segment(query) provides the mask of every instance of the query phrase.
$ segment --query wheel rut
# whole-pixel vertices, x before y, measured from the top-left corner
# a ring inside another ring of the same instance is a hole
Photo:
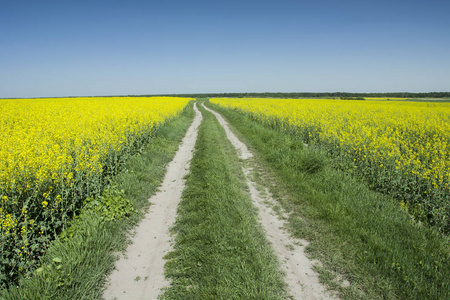
[[[103,294],[104,299],[157,299],[162,289],[171,283],[164,277],[164,255],[171,250],[171,237],[169,231],[175,221],[177,208],[184,188],[184,178],[188,173],[200,124],[202,120],[202,116],[194,102],[195,117],[184,138],[173,160],[169,163],[164,180],[157,193],[149,199],[152,204],[148,212],[136,229],[132,241],[125,254],[116,263],[115,269],[109,277],[106,288]]]
[[[246,145],[239,140],[230,129],[224,118],[218,113],[210,109],[202,104],[203,108],[214,114],[218,121],[224,129],[228,138],[238,152],[239,157],[242,161],[242,166],[250,193],[253,204],[257,207],[258,211],[259,219],[274,250],[279,260],[281,269],[286,275],[285,279],[288,286],[290,296],[294,299],[338,299],[336,296],[331,294],[319,281],[318,274],[313,270],[314,266],[317,262],[309,259],[305,253],[305,249],[308,244],[306,240],[299,240],[290,236],[288,232],[284,229],[286,225],[284,220],[286,217],[279,218],[277,214],[272,208],[276,202],[266,188],[263,194],[261,193],[257,183],[251,180],[255,167],[255,162],[251,159],[253,155]],[[281,215],[287,215],[282,210]]]

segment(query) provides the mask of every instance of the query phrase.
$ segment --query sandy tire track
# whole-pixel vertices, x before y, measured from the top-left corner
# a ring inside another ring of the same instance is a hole
[[[253,170],[251,161],[250,163],[243,163],[242,166],[254,205],[258,208],[259,219],[266,233],[268,239],[271,243],[279,260],[282,269],[286,275],[285,279],[289,289],[289,294],[295,299],[336,299],[319,281],[317,273],[312,269],[316,262],[309,259],[305,253],[305,248],[308,244],[307,241],[292,238],[287,231],[283,229],[286,225],[284,220],[279,218],[272,208],[276,203],[267,189],[263,196],[259,191],[256,183],[250,180]],[[248,161],[253,156],[245,144],[238,139],[229,128],[227,123],[221,115],[201,104],[205,109],[214,114],[217,119],[224,129],[228,138],[236,149],[240,159]]]
[[[194,102],[195,117],[184,138],[173,160],[169,163],[164,180],[157,193],[148,200],[152,203],[149,211],[136,229],[131,245],[127,249],[126,254],[117,261],[115,269],[110,275],[103,295],[104,299],[156,299],[163,288],[169,286],[170,282],[164,277],[164,255],[171,250],[171,238],[169,230],[174,224],[178,205],[185,185],[184,178],[188,173],[198,133],[198,128],[202,120],[202,116]]]

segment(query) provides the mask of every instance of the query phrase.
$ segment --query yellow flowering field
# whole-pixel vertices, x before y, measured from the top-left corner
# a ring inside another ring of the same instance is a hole
[[[0,272],[0,282],[26,269],[29,263],[27,259],[40,255],[46,245],[60,229],[81,207],[85,198],[101,192],[111,175],[117,173],[124,158],[131,154],[148,142],[158,126],[180,113],[191,99],[171,97],[94,97],[89,98],[13,99],[0,100],[1,117],[0,122],[0,244],[2,250]]]
[[[296,135],[306,143],[318,146],[324,149],[348,171],[358,174],[366,180],[375,189],[392,195],[419,220],[428,222],[445,232],[449,232],[450,224],[450,103],[434,103],[391,101],[358,101],[323,99],[264,99],[248,98],[244,99],[216,98],[209,100],[213,103],[247,113],[253,118],[290,133]]]

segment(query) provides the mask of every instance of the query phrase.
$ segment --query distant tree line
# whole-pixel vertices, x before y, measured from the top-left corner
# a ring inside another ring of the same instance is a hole
[[[237,98],[247,98],[251,97],[260,98],[285,98],[289,99],[302,98],[335,98],[353,100],[364,100],[364,97],[395,98],[450,98],[450,92],[437,92],[415,93],[405,92],[383,93],[360,93],[338,92],[291,92],[287,93],[281,92],[271,92],[259,93],[249,92],[247,93],[204,93],[182,94],[156,94],[134,95],[117,95],[95,96],[93,97],[138,97],[161,96],[191,97],[194,98],[224,98],[228,97]],[[36,98],[61,98],[59,97],[69,98],[90,97],[92,96],[60,96],[56,97],[33,97]],[[20,99],[18,98],[2,98],[5,99]]]
[[[365,100],[365,98],[363,97],[341,97],[338,99],[345,100]]]
[[[181,97],[204,98],[219,98],[224,97],[243,98],[247,97],[268,98],[339,98],[343,99],[345,98],[353,100],[364,100],[364,97],[396,98],[445,98],[450,97],[450,92],[436,92],[416,93],[404,92],[382,93],[360,93],[338,92],[328,92],[324,93],[316,92],[298,92],[290,93],[276,92],[254,93],[206,93],[184,94],[175,94],[141,95],[133,95],[136,96],[176,96]]]

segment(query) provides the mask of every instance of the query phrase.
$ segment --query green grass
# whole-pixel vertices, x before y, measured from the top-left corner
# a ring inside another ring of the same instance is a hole
[[[450,248],[448,239],[440,235],[437,231],[426,226],[415,223],[407,213],[401,209],[397,203],[388,197],[372,191],[364,184],[346,173],[333,168],[333,163],[321,150],[310,147],[302,147],[302,142],[291,136],[253,121],[243,114],[207,103],[211,107],[223,115],[241,138],[254,149],[261,164],[267,171],[263,175],[272,178],[271,191],[280,202],[284,209],[290,212],[289,227],[294,236],[308,240],[312,243],[307,249],[310,254],[322,262],[323,267],[318,268],[322,281],[340,292],[342,299],[450,299]],[[339,278],[346,278],[350,283],[349,287],[339,285]]]
[[[204,118],[199,130],[199,134],[193,159],[191,163],[191,171],[187,178],[187,184],[179,207],[177,220],[174,229],[176,236],[174,250],[166,256],[166,275],[173,280],[172,285],[164,292],[163,299],[286,299],[285,287],[276,258],[257,220],[257,214],[245,185],[245,179],[235,150],[228,140],[223,129],[212,114],[201,108]]]
[[[129,241],[127,232],[139,222],[149,205],[148,198],[155,193],[164,176],[166,166],[172,159],[194,116],[192,102],[178,117],[161,127],[155,135],[150,144],[145,147],[141,154],[131,157],[125,164],[123,172],[114,177],[111,187],[105,193],[102,201],[108,210],[106,213],[99,213],[103,210],[98,207],[92,207],[92,203],[76,218],[72,221],[71,226],[62,236],[59,240],[55,241],[41,260],[41,267],[37,269],[32,278],[22,278],[18,287],[11,287],[7,290],[0,290],[0,299],[101,299],[103,288],[107,274],[113,269],[116,258],[115,252],[124,251]],[[117,208],[117,212],[111,213],[113,208]]]

